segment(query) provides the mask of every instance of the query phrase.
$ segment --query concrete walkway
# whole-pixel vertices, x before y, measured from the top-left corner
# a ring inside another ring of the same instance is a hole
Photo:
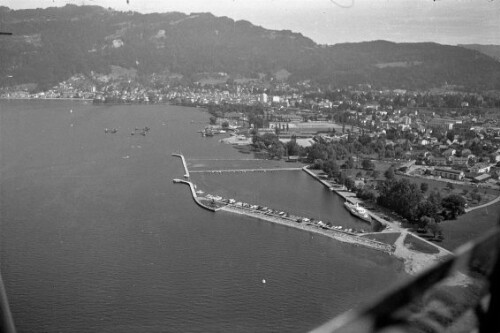
[[[299,171],[303,169],[301,168],[256,168],[252,169],[230,169],[208,170],[191,170],[191,173],[237,173],[256,172],[267,172],[288,171]]]

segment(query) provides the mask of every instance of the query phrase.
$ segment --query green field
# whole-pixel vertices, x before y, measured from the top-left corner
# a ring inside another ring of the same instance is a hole
[[[399,238],[400,234],[399,232],[393,232],[389,233],[380,233],[364,235],[360,236],[363,237],[377,241],[387,244],[392,245],[394,245],[395,241]]]
[[[435,190],[439,191],[442,197],[447,196],[451,194],[456,194],[461,195],[465,197],[470,208],[471,207],[481,205],[491,201],[500,195],[500,191],[494,189],[481,187],[476,187],[475,184],[457,184],[453,183],[453,190],[448,187],[448,182],[431,179],[425,179],[417,177],[406,176],[400,175],[396,175],[396,179],[407,179],[411,182],[418,184],[420,186],[421,183],[427,183],[429,187],[426,193],[427,194]],[[478,202],[471,199],[470,194],[477,188],[477,193],[481,196],[481,200]],[[468,194],[464,194],[464,190],[466,190]]]
[[[408,233],[405,238],[404,243],[405,246],[410,249],[416,251],[424,253],[432,254],[436,254],[440,251],[435,247],[421,240],[409,233]]]
[[[465,243],[482,235],[500,221],[500,203],[497,203],[490,206],[472,211],[457,218],[457,220],[450,220],[441,222],[440,225],[443,230],[444,239],[440,245],[448,250],[452,250]]]

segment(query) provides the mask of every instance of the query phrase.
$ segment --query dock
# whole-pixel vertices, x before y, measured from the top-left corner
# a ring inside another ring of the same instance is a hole
[[[174,184],[175,183],[182,183],[188,185],[190,188],[193,199],[199,206],[205,209],[210,211],[215,212],[220,209],[222,208],[220,207],[212,207],[205,204],[200,199],[197,195],[195,189],[195,187],[193,183],[189,181],[181,179],[173,179]]]
[[[192,170],[191,173],[212,173],[216,174],[227,173],[237,173],[258,172],[268,172],[289,171],[299,171],[303,169],[301,168],[256,168],[254,169],[230,169],[208,170]]]
[[[186,161],[183,155],[179,153],[173,153],[172,156],[175,156],[181,158],[184,168],[185,172],[184,177],[188,179],[190,178],[189,170],[188,170]]]
[[[264,212],[254,209],[237,206],[233,204],[229,204],[221,208],[221,210],[237,214],[244,215],[259,219],[310,232],[320,234],[339,241],[369,248],[375,250],[391,254],[394,252],[394,247],[388,244],[366,238],[350,232],[334,229],[324,229],[319,226],[308,223],[299,223],[292,218],[288,218],[283,216],[267,214]]]
[[[303,170],[331,190],[350,203],[355,204],[360,202],[360,200],[356,198],[355,194],[351,192],[337,188],[324,180],[320,178],[314,173],[308,169],[308,166],[305,166],[301,169]],[[372,219],[385,226],[390,226],[394,229],[399,229],[392,223],[384,219],[370,211],[366,210],[368,214]]]

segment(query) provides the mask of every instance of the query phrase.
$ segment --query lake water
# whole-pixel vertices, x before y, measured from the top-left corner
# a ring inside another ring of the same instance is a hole
[[[181,160],[170,155],[181,150],[193,167],[202,168],[211,162],[198,159],[215,158],[233,159],[252,158],[218,142],[217,137],[204,138],[197,134],[209,117],[200,109],[161,105],[147,106],[130,105],[104,106],[64,101],[0,101],[0,203],[1,269],[18,332],[179,332],[303,332],[346,310],[359,306],[406,277],[400,262],[382,253],[346,244],[321,236],[230,213],[205,211],[195,205],[186,186],[172,183],[172,179],[183,177]],[[364,224],[348,214],[339,198],[301,171],[218,175],[197,173],[193,180],[205,191],[333,222],[340,225],[363,228]],[[131,134],[135,128],[149,126],[152,130],[145,136]],[[104,128],[118,128],[117,134],[106,134]]]

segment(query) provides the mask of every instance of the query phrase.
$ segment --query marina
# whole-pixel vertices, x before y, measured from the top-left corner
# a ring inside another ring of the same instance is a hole
[[[395,250],[393,246],[366,238],[357,236],[358,231],[348,228],[345,229],[341,226],[336,226],[329,222],[317,221],[315,219],[302,217],[291,215],[283,211],[277,211],[269,208],[236,201],[235,199],[228,199],[208,194],[202,199],[197,195],[195,185],[189,181],[178,179],[174,179],[174,183],[183,183],[190,186],[192,196],[195,202],[203,208],[213,212],[220,211],[224,211],[248,216],[298,229],[320,234],[340,241],[363,246],[380,251],[391,253]],[[183,154],[171,154],[182,159],[186,175],[189,173]],[[295,168],[292,170],[302,170],[302,168]]]

